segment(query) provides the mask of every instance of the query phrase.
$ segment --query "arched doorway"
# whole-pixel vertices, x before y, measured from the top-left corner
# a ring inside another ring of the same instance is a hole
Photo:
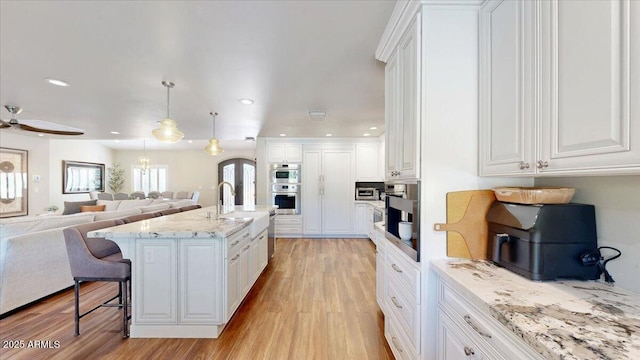
[[[223,161],[218,164],[218,176],[219,182],[223,181],[227,181],[233,185],[235,190],[236,196],[232,199],[231,191],[228,186],[223,186],[223,190],[220,194],[220,200],[225,204],[229,204],[233,202],[236,205],[255,204],[255,191],[256,187],[255,180],[255,161],[239,158],[234,158]]]

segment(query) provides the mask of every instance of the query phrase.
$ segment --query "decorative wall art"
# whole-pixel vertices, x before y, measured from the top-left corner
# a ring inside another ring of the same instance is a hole
[[[5,148],[0,148],[0,218],[23,216],[28,214],[28,151],[24,150]]]
[[[98,191],[103,192],[105,189],[105,164],[71,161],[63,161],[63,194],[87,193],[93,191]]]

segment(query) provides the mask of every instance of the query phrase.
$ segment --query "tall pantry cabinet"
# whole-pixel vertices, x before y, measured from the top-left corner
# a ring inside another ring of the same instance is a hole
[[[354,172],[355,166],[353,145],[339,147],[327,148],[312,146],[305,146],[303,153],[304,172],[302,174],[302,197],[303,235],[342,235],[353,234],[354,214],[354,205],[353,201],[355,188],[354,180],[355,176]]]
[[[484,3],[480,11],[480,175],[595,175],[640,173],[640,31],[640,2],[619,0],[567,1],[513,1],[491,0]]]

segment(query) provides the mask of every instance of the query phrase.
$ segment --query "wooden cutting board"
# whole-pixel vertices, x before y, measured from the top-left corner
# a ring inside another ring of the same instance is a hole
[[[486,215],[491,205],[495,200],[494,192],[491,190],[472,190],[466,191],[451,192],[447,193],[447,224],[438,223],[434,224],[434,230],[439,231],[447,231],[447,256],[452,257],[474,259],[490,259],[487,252],[488,236],[488,224],[486,220]]]

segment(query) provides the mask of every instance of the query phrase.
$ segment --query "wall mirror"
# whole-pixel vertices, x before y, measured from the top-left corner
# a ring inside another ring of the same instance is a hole
[[[93,191],[98,191],[103,192],[105,189],[105,164],[71,161],[63,161],[63,194],[86,193]]]

